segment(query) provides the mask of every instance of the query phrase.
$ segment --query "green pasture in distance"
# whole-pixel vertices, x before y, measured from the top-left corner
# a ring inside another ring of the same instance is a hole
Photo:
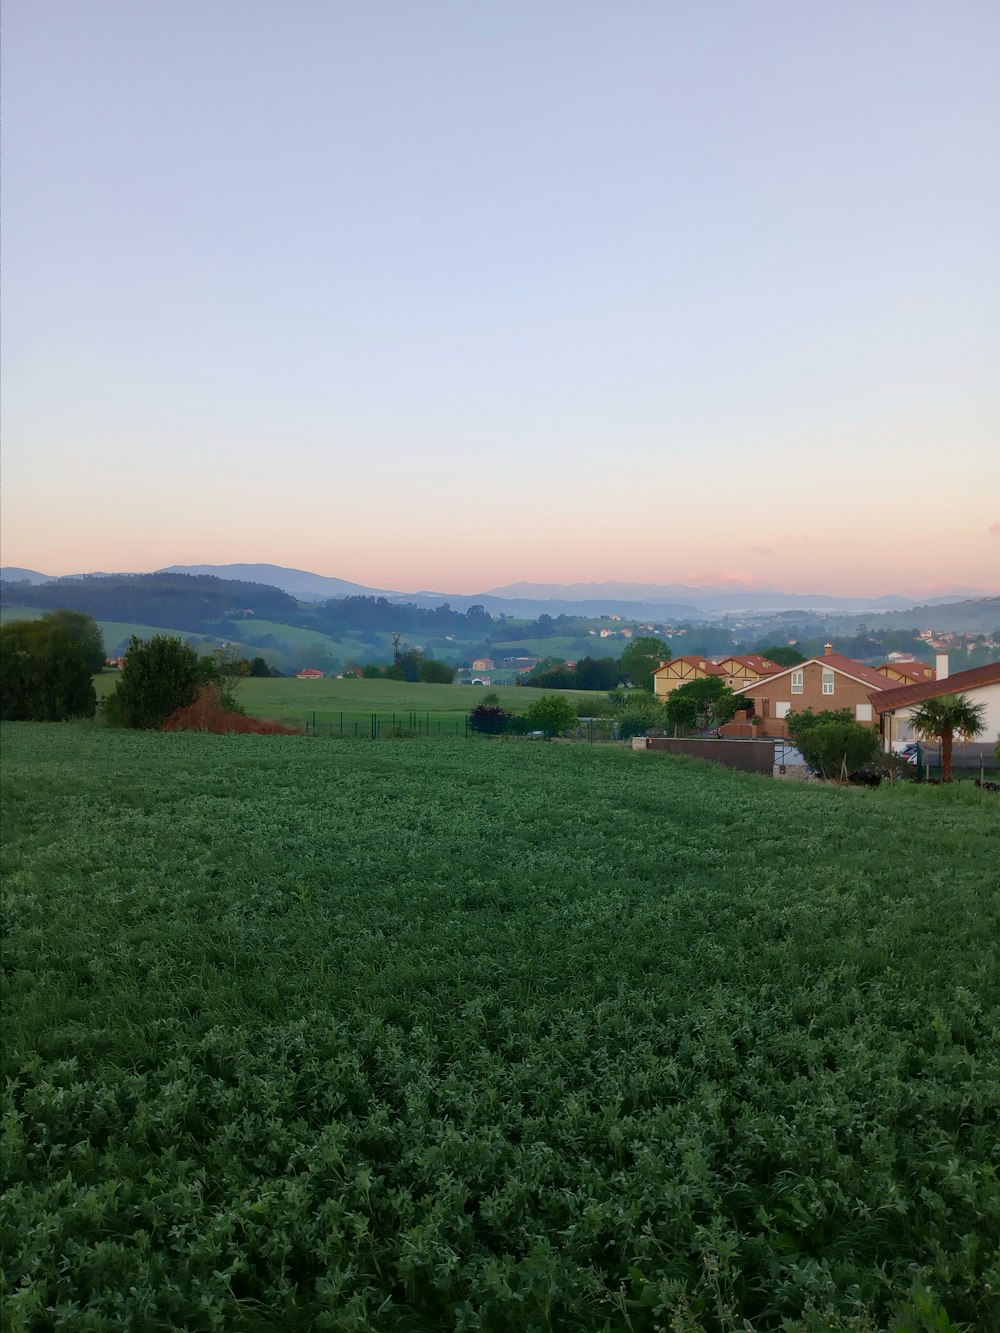
[[[368,723],[372,713],[377,713],[383,725],[389,724],[393,713],[397,713],[399,725],[406,725],[411,712],[424,719],[451,724],[462,723],[469,712],[488,690],[481,686],[428,684],[354,678],[303,680],[292,677],[246,678],[238,683],[237,698],[248,714],[298,723],[339,723],[342,713],[345,723]],[[491,691],[498,695],[503,706],[513,712],[522,713],[544,692],[524,687],[500,686]],[[114,691],[117,673],[107,670],[93,679],[99,699]],[[564,694],[571,699],[581,697],[578,691],[547,691]]]
[[[248,647],[249,656],[262,655],[266,658],[276,650],[286,657],[292,653],[320,645],[344,663],[359,653],[363,647],[359,633],[351,633],[338,638],[311,629],[270,621],[253,619],[237,622],[240,631],[255,639],[272,636],[276,642],[270,646]],[[386,661],[391,659],[391,634],[379,634],[380,652],[384,652]]]
[[[3,1328],[425,1331],[494,1330],[873,1331],[987,1330],[998,1327],[996,1126],[1000,1120],[1000,829],[995,796],[967,788],[875,791],[786,785],[656,753],[485,740],[365,742],[122,732],[81,724],[3,725],[4,1048]]]
[[[488,690],[481,686],[428,684],[357,678],[306,680],[286,678],[250,679],[240,682],[238,698],[251,715],[298,721],[315,716],[318,722],[338,722],[341,712],[353,722],[377,712],[384,721],[395,711],[403,722],[411,712],[437,720],[454,722],[462,720]],[[539,691],[525,687],[501,686],[494,689],[504,707],[514,712],[525,712],[529,704],[541,695]],[[579,692],[559,691],[571,698],[579,697]]]
[[[0,625],[4,625],[21,620],[32,620],[40,618],[47,613],[43,609],[23,607],[1,607],[0,612]]]
[[[485,655],[498,662],[508,656],[567,657],[590,656],[596,658],[609,656],[619,658],[628,641],[619,637],[604,640],[584,633],[571,636],[554,635],[546,638],[529,638],[494,644]]]

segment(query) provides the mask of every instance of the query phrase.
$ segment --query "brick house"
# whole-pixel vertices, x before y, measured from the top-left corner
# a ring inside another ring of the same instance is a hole
[[[985,729],[980,739],[991,742],[1000,732],[1000,663],[990,664],[950,675],[945,664],[943,672],[940,657],[936,679],[887,689],[870,696],[871,702],[880,719],[883,750],[891,751],[916,738],[909,720],[912,707],[934,697],[946,694],[963,694],[974,704],[986,704]]]
[[[657,698],[665,698],[675,689],[694,680],[707,678],[712,676],[725,677],[726,672],[709,659],[696,656],[684,656],[673,659],[662,665],[653,673],[654,691]]]
[[[315,680],[324,678],[324,674],[321,670],[313,668],[304,668],[296,673],[296,678],[304,680]]]
[[[471,666],[472,672],[479,672],[492,670],[496,667],[493,659],[482,657],[473,660]]]
[[[757,733],[762,736],[787,737],[787,726],[784,720],[788,713],[811,709],[815,712],[848,708],[856,721],[878,725],[878,714],[872,703],[872,694],[889,688],[892,682],[872,668],[835,653],[831,644],[826,644],[823,656],[814,658],[742,687],[734,693],[753,700],[756,717],[761,718]]]

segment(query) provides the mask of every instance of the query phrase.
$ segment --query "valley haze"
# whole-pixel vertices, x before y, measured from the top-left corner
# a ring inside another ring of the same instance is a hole
[[[896,593],[878,597],[835,596],[818,593],[791,593],[779,590],[620,582],[563,584],[521,582],[470,594],[424,590],[413,592],[375,587],[309,571],[264,563],[170,565],[154,572],[212,576],[278,588],[304,602],[352,596],[375,596],[433,607],[447,601],[457,612],[479,603],[488,610],[515,616],[536,616],[540,613],[663,615],[709,618],[735,612],[753,613],[810,610],[832,614],[874,613],[950,603],[990,595],[977,588],[959,588],[936,596]],[[54,575],[16,566],[0,567],[0,578],[7,582],[45,583],[61,578],[108,578],[110,571]],[[141,571],[114,571],[133,574]]]

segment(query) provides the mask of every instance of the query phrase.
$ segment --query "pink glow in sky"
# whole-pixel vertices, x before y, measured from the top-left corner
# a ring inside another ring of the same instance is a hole
[[[994,168],[1000,6],[972,0],[959,6],[756,2],[743,6],[609,6],[602,2],[340,6],[301,0],[289,9],[240,3],[81,6],[73,0],[8,0],[3,45],[4,217],[2,562],[53,573],[258,561],[312,570],[376,587],[472,593],[512,582],[679,582],[863,595],[1000,588],[1000,264],[1000,174]]]

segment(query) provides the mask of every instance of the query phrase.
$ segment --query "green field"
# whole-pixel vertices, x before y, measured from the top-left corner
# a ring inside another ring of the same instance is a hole
[[[647,752],[511,742],[363,742],[118,732],[88,725],[6,724],[2,730],[4,820],[4,1328],[14,1330],[668,1330],[986,1330],[998,1327],[1000,1208],[1000,828],[996,798],[969,788],[877,791],[785,785]]]
[[[463,728],[467,713],[487,691],[479,686],[426,684],[356,678],[309,680],[286,677],[264,679],[250,678],[239,682],[238,700],[249,714],[312,726],[313,722],[338,726],[342,717],[345,725],[367,724],[373,712],[387,725],[395,713],[398,723],[407,724],[412,714],[423,726],[429,718],[433,731],[438,722],[450,729]],[[542,692],[528,688],[500,686],[494,689],[505,708],[522,714]],[[99,699],[114,691],[117,674],[107,671],[94,679]],[[548,691],[579,699],[580,691]]]

